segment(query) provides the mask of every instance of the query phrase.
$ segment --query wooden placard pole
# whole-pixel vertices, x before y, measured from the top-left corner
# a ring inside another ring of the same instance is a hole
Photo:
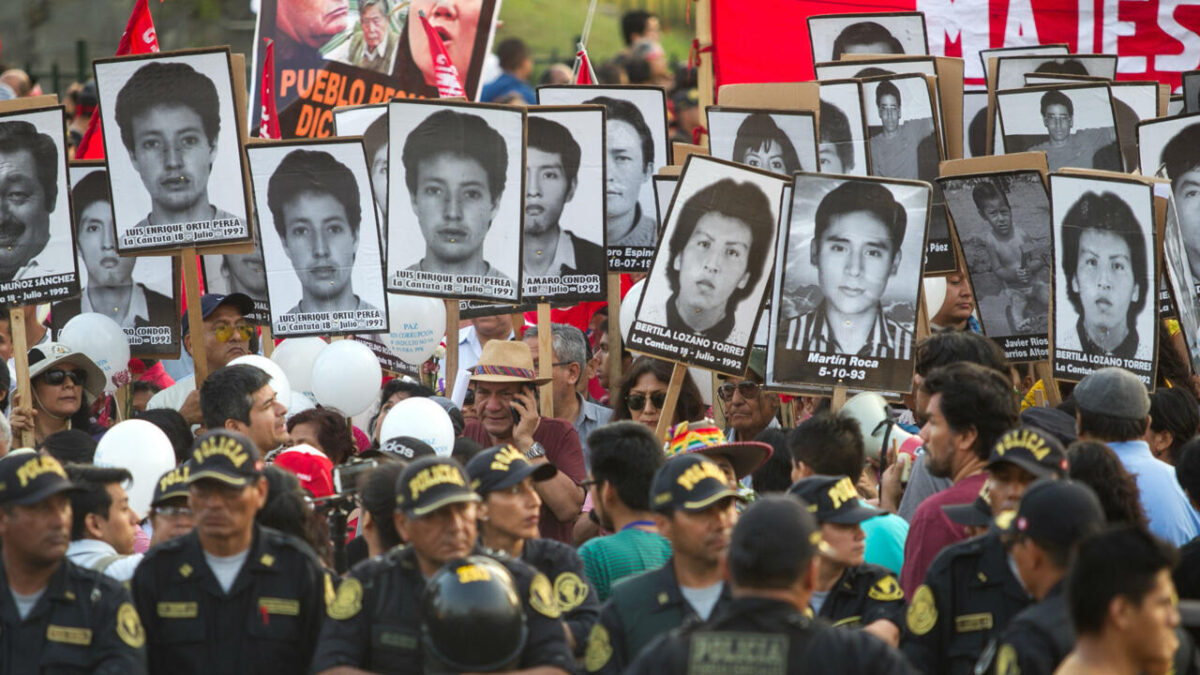
[[[831,413],[835,415],[846,402],[847,398],[847,389],[843,384],[834,385],[831,400]]]
[[[10,329],[13,340],[14,363],[16,368],[17,392],[21,407],[32,409],[32,401],[31,384],[29,374],[28,350],[25,326],[25,309],[21,307],[14,307],[9,310]],[[30,448],[34,447],[34,434],[30,429],[21,432],[20,447]]]
[[[1047,404],[1052,407],[1059,405],[1062,401],[1061,393],[1056,381],[1053,376],[1053,371],[1049,361],[1041,361],[1034,363],[1035,376],[1043,382]]]
[[[446,332],[445,381],[445,393],[448,398],[452,395],[458,368],[459,358],[458,326],[460,321],[460,310],[459,299],[449,299],[445,301],[446,313]]]
[[[537,306],[538,369],[540,378],[550,378],[554,364],[554,358],[552,343],[552,325],[550,315],[550,304],[545,302],[539,302]],[[553,383],[549,381],[539,387],[540,401],[540,415],[546,417],[554,417]]]
[[[130,387],[126,385],[117,388],[114,397],[116,412],[118,422],[126,420],[131,416],[130,403]]]
[[[620,273],[610,271],[607,275],[608,335],[608,349],[609,391],[610,397],[615,396],[622,377],[622,337],[620,327],[620,310],[621,300]],[[610,403],[616,405],[617,401],[610,399]]]
[[[687,373],[687,366],[675,362],[668,388],[667,394],[656,428],[656,437],[662,440],[666,440],[666,436],[672,425],[683,380]]]
[[[263,353],[268,359],[272,356],[275,346],[272,332],[269,325],[265,325],[261,327],[261,337]]]
[[[192,355],[194,366],[195,386],[198,391],[210,372],[205,346],[203,321],[197,264],[197,252],[195,247],[187,247],[180,250],[182,275],[183,274],[190,332],[192,336]]]
[[[714,372],[711,376],[711,395],[713,419],[719,429],[726,429],[726,422],[724,413],[723,402],[720,397],[719,390],[722,382]]]

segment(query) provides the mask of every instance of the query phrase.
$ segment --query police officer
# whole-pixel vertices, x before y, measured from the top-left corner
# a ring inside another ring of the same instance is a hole
[[[863,631],[840,630],[819,619],[805,616],[815,584],[815,566],[811,564],[821,538],[814,519],[803,502],[793,496],[773,495],[760,498],[745,510],[733,530],[727,562],[734,597],[729,606],[705,622],[693,621],[647,645],[627,672],[631,674],[690,673],[803,673],[811,675],[855,673],[866,674],[906,674],[914,671],[897,650]]]
[[[574,548],[555,540],[539,538],[538,525],[541,499],[533,484],[548,479],[557,474],[557,467],[548,463],[533,464],[513,445],[504,445],[490,448],[474,456],[468,463],[466,468],[472,487],[482,500],[478,510],[480,542],[491,553],[505,554],[524,562],[546,575],[552,584],[569,643],[575,653],[581,655],[586,645],[586,639],[599,615],[600,605],[595,591],[586,581],[582,560]]]
[[[790,493],[803,499],[817,520],[822,538],[819,548],[816,586],[809,604],[813,612],[837,626],[860,627],[894,646],[898,645],[905,607],[903,592],[894,574],[882,566],[864,563],[865,535],[860,525],[862,521],[881,515],[881,511],[863,505],[859,502],[857,490],[849,477],[814,475],[800,480],[789,489]]]
[[[985,534],[949,546],[940,552],[928,570],[924,583],[914,592],[905,616],[905,634],[901,644],[907,657],[921,672],[959,675],[973,673],[977,659],[991,639],[998,635],[1012,617],[1030,604],[1031,599],[1016,575],[997,528],[992,527]],[[1023,427],[1006,432],[993,448],[988,458],[990,507],[1005,520],[1028,485],[1036,478],[1060,478],[1068,467],[1062,446],[1054,437],[1033,427]]]
[[[159,545],[149,551],[133,577],[133,596],[146,623],[151,673],[299,673],[308,670],[328,597],[333,596],[333,585],[310,548],[300,540],[256,524],[255,515],[265,502],[268,488],[258,449],[245,435],[220,428],[200,436],[194,443],[186,481],[196,529]]]
[[[190,467],[185,463],[166,471],[159,479],[155,486],[151,501],[148,520],[151,527],[151,546],[183,535],[193,530],[194,522],[191,510],[188,503],[189,495],[187,480]]]
[[[427,664],[421,649],[421,597],[427,581],[446,563],[483,550],[477,547],[477,509],[479,500],[462,468],[448,457],[423,457],[409,464],[398,477],[394,522],[406,545],[357,564],[340,585],[321,632],[313,667],[315,673],[347,673],[369,671],[391,673],[421,673]],[[529,633],[518,661],[518,668],[542,667],[548,672],[570,673],[575,665],[560,620],[554,589],[548,577],[518,560],[506,557],[500,561],[512,575],[523,604]],[[477,639],[486,640],[495,636],[483,634]]]
[[[64,558],[69,544],[72,515],[67,493],[75,488],[56,459],[24,450],[0,459],[0,652],[0,674],[25,675],[29,673],[84,672],[111,675],[146,672],[145,633],[127,590],[118,582],[99,573],[77,566]]]
[[[738,492],[732,488],[722,467],[705,454],[693,453],[672,457],[655,473],[650,494],[657,530],[671,542],[672,556],[660,569],[620,580],[602,609],[600,621],[593,629],[585,657],[585,668],[592,673],[621,674],[644,647],[660,635],[680,626],[690,619],[708,619],[715,610],[725,608],[731,600],[730,591],[722,577],[720,562],[727,549],[741,499]]]

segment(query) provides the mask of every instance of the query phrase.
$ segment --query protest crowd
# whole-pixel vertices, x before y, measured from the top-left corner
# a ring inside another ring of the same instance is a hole
[[[22,71],[0,66],[0,358],[0,637],[0,673],[572,673],[1200,674],[1200,105],[1156,83],[1116,83],[1116,56],[1021,48],[990,50],[985,89],[964,87],[962,60],[930,55],[922,13],[813,16],[809,25],[815,81],[724,86],[713,106],[711,53],[672,65],[660,44],[660,17],[639,9],[622,15],[623,52],[608,60],[552,64],[534,85],[531,49],[518,37],[492,43],[495,14],[466,27],[442,2],[362,0],[332,27],[300,26],[292,0],[264,0],[259,33],[276,41],[247,60],[224,49],[160,52],[145,0],[138,0],[118,52],[58,102]],[[395,87],[396,98],[330,107],[330,134],[301,132],[322,103],[294,86],[295,69]],[[232,74],[249,62],[254,82],[243,92]]]

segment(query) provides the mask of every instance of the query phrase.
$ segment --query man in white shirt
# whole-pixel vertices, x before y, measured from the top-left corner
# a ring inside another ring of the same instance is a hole
[[[119,581],[126,582],[132,579],[133,573],[144,555],[133,553],[137,516],[130,507],[128,497],[122,485],[131,479],[130,471],[122,468],[81,465],[69,465],[68,472],[70,479],[79,489],[69,494],[72,510],[71,542],[67,551],[67,558],[78,565],[107,575]]]

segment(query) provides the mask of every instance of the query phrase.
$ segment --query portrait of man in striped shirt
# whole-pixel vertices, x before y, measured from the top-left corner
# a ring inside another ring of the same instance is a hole
[[[813,310],[790,319],[781,329],[784,349],[813,352],[847,354],[867,357],[911,359],[913,336],[912,329],[886,316],[881,300],[890,280],[897,274],[901,261],[901,245],[906,233],[907,213],[885,185],[867,181],[847,181],[830,191],[821,201],[816,211],[814,235],[810,247],[810,260],[817,273],[822,299]]]

